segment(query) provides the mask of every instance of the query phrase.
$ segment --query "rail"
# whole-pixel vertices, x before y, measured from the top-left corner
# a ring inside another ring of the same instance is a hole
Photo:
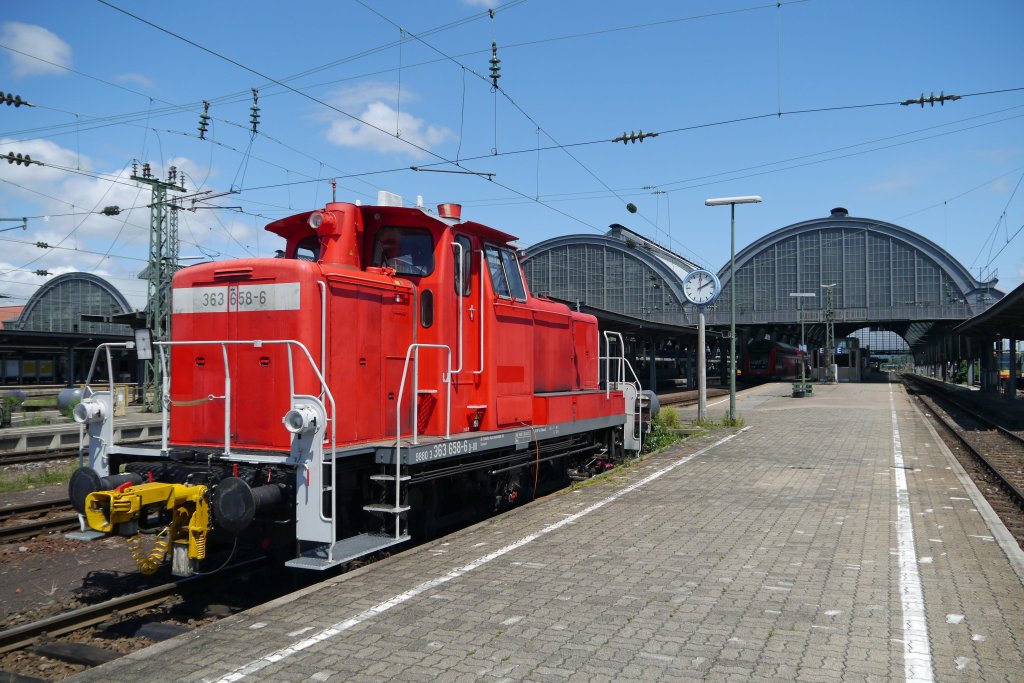
[[[1019,454],[1024,445],[1024,438],[1000,425],[954,397],[934,380],[913,375],[902,374],[903,382],[908,385],[912,384],[927,391],[927,395],[917,391],[918,397],[937,421],[960,442],[964,449],[986,468],[996,480],[996,484],[1005,491],[1020,509],[1024,510],[1024,490],[1020,487],[1024,481],[1019,472]],[[1008,444],[1018,453],[1008,468],[999,463],[1000,452],[982,452],[984,441],[974,441],[985,438],[983,430],[967,429],[949,414],[945,407],[938,405],[944,402],[952,406],[992,432],[992,436]]]
[[[113,616],[129,614],[156,606],[184,590],[221,581],[230,572],[236,572],[266,564],[264,557],[243,561],[226,568],[221,573],[189,577],[165,584],[148,588],[141,591],[52,616],[27,624],[0,631],[0,654],[9,652],[30,645],[43,636],[55,637],[105,622]]]

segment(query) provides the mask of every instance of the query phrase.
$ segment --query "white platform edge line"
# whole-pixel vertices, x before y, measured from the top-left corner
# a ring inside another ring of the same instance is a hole
[[[895,401],[891,383],[888,388],[893,439],[892,440],[897,510],[897,527],[900,594],[903,617],[904,672],[906,681],[916,683],[931,683],[934,679],[923,592],[917,562],[913,523]]]

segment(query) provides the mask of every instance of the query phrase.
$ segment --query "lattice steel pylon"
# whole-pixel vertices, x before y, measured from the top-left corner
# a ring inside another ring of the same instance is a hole
[[[168,191],[185,192],[185,188],[180,184],[175,166],[170,167],[167,182],[151,176],[149,164],[143,164],[141,175],[136,174],[134,164],[131,179],[151,186],[149,258],[142,279],[148,279],[146,317],[153,341],[168,341],[170,337],[171,315],[171,281],[178,266],[179,246],[177,215],[179,208],[166,198]],[[152,411],[161,404],[158,398],[163,376],[159,354],[154,353],[154,358],[144,363],[143,401],[145,411]]]

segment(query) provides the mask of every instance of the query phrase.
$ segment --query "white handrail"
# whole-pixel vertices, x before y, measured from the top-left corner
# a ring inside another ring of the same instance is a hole
[[[114,386],[112,366],[112,359],[110,353],[110,348],[120,348],[131,349],[135,348],[135,342],[122,342],[120,343],[104,343],[100,344],[96,347],[89,371],[86,380],[85,385],[89,388],[96,366],[100,350],[103,349],[105,353],[108,367],[108,378],[109,390],[113,398]]]
[[[226,345],[221,346],[223,356],[225,377],[225,404],[224,408],[225,418],[225,450],[224,448],[225,455],[230,455],[230,438],[231,434],[230,429],[231,405],[231,377],[229,367],[229,362]],[[289,371],[291,371],[290,357],[289,359]]]
[[[484,307],[485,300],[484,295],[484,276],[486,269],[485,255],[484,250],[478,250],[480,257],[479,299],[479,360],[480,368],[472,373],[476,375],[483,374],[485,367],[484,363],[485,355],[485,339],[484,326],[485,322]]]
[[[450,439],[450,398],[451,376],[451,349],[447,345],[414,343],[407,348],[396,406],[395,474],[395,507],[399,507],[401,491],[401,407],[409,367],[410,359],[415,356],[413,372],[412,421],[413,436],[412,443],[418,445],[418,360],[420,348],[431,348],[442,349],[446,352],[447,366],[448,371],[443,380],[447,385],[446,392],[446,432],[445,439]],[[395,539],[401,536],[399,514],[395,513]]]
[[[337,446],[336,427],[336,404],[325,378],[308,349],[302,342],[295,340],[194,340],[171,342],[153,342],[157,346],[187,346],[220,345],[224,355],[226,381],[225,410],[225,423],[229,426],[230,414],[230,378],[228,366],[227,346],[232,345],[260,347],[267,345],[286,345],[288,350],[289,382],[290,393],[289,406],[293,405],[295,400],[292,348],[295,347],[301,350],[320,385],[321,390],[330,403],[331,444],[331,472],[333,477]],[[331,539],[337,538],[337,520],[336,487],[333,480],[331,486]],[[322,473],[324,462],[322,449],[318,449],[317,470]],[[230,455],[230,431],[226,435],[225,455]],[[328,521],[323,512],[322,496],[318,496],[321,520]],[[333,559],[333,542],[329,554],[329,559]],[[168,382],[166,375],[164,381]]]
[[[127,350],[135,348],[135,342],[122,342],[118,343],[101,343],[96,348],[85,383],[85,387],[91,391],[91,381],[99,356],[100,350],[103,349],[106,356],[108,371],[108,385],[112,408],[115,401],[112,361],[110,350],[112,348],[123,348]],[[82,465],[83,461],[84,425],[80,429],[79,464]],[[110,444],[105,445],[108,449],[116,444],[115,437],[116,432],[111,430]],[[110,418],[113,419],[112,413]]]
[[[616,381],[627,382],[625,370],[629,370],[629,374],[634,378],[632,383],[640,387],[641,385],[637,375],[630,362],[622,357],[614,356],[610,357],[602,356],[598,360],[616,360],[620,361],[620,379]]]
[[[606,382],[606,397],[610,394],[611,370],[610,365],[610,361],[613,357],[611,355],[611,340],[617,337],[620,347],[620,356],[616,358],[620,361],[617,376],[621,379],[618,381],[625,381],[624,369],[622,363],[626,361],[624,357],[625,349],[625,345],[622,333],[604,330],[603,333],[606,345],[606,370],[605,374]]]
[[[452,242],[451,246],[458,249],[457,264],[458,264],[457,277],[456,297],[458,301],[458,307],[459,311],[457,328],[458,364],[458,368],[450,371],[453,374],[458,374],[462,371],[463,365],[463,297],[462,290],[464,286],[464,281],[463,246],[457,242]]]
[[[165,348],[159,348],[163,380],[161,390],[161,422],[162,426],[161,445],[161,453],[166,454],[169,449],[169,421],[168,408],[170,404],[170,385],[171,379],[168,371],[168,367]]]
[[[318,279],[317,284],[320,291],[321,299],[321,321],[320,340],[321,344],[320,363],[320,368],[322,373],[326,374],[326,304],[327,300],[326,287],[326,283]],[[321,401],[324,396],[321,391],[320,395]]]
[[[610,389],[612,381],[610,364],[613,359],[618,360],[618,366],[616,376],[616,382],[627,382],[625,371],[628,369],[633,378],[633,383],[637,392],[638,404],[640,411],[641,425],[642,423],[642,401],[639,401],[642,386],[631,364],[625,358],[625,346],[623,337],[621,333],[607,330],[603,332],[606,344],[606,356],[599,358],[599,363],[603,358],[605,366],[606,397],[610,396]],[[618,339],[620,348],[620,355],[616,357],[611,356],[611,341],[614,337]],[[638,441],[642,451],[643,437],[643,430],[641,427]]]

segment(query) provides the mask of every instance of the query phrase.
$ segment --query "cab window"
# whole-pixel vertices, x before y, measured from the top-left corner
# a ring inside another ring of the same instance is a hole
[[[515,253],[512,249],[489,246],[484,249],[493,288],[496,294],[501,297],[512,298],[522,301],[526,301],[526,291]]]
[[[299,241],[296,247],[295,258],[299,260],[314,262],[320,259],[320,252],[321,244],[318,236],[308,236]]]
[[[398,275],[422,276],[431,274],[434,269],[433,241],[430,232],[424,229],[399,227],[384,227],[377,233],[371,262],[372,266],[393,268]]]

